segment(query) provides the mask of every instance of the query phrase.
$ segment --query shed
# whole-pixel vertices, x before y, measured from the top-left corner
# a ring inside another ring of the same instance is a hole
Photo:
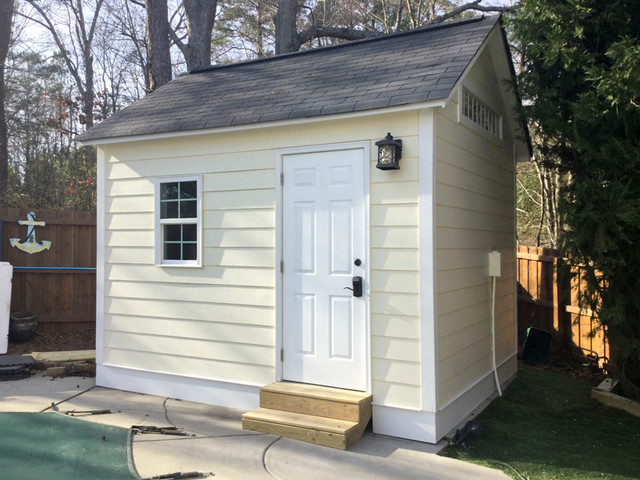
[[[480,17],[341,45],[200,70],[181,76],[84,133],[81,142],[98,146],[97,385],[250,410],[258,406],[261,387],[278,381],[334,387],[372,395],[373,432],[435,443],[496,392],[496,378],[504,385],[517,370],[515,260],[515,162],[531,155],[526,128],[514,118],[519,99],[508,84],[514,72],[500,17]],[[399,170],[379,170],[377,143],[389,133],[403,142]],[[364,288],[357,297],[358,278]]]

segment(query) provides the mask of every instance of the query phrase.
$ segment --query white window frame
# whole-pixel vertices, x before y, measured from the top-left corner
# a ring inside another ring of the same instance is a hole
[[[202,176],[178,176],[155,178],[155,262],[156,266],[169,267],[202,267]],[[161,204],[160,185],[166,183],[188,182],[195,181],[197,192],[196,212],[197,216],[194,221],[190,219],[181,218],[161,219],[160,215],[161,211]],[[164,246],[164,230],[163,226],[169,224],[196,224],[196,260],[167,260],[163,258]]]
[[[460,123],[489,138],[500,143],[503,139],[503,118],[495,107],[484,95],[479,94],[477,89],[474,88],[468,84],[464,84],[459,87],[458,101],[459,105],[458,116]],[[481,125],[464,114],[464,92],[465,90],[478,102],[485,108],[491,112],[496,118],[496,127],[497,131],[494,133],[486,129]]]

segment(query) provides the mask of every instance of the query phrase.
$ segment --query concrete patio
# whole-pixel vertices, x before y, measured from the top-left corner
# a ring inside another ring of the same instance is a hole
[[[157,434],[133,435],[133,464],[140,476],[144,478],[176,472],[202,472],[219,480],[263,479],[268,480],[363,478],[370,480],[384,479],[457,480],[507,480],[507,476],[499,471],[477,466],[436,455],[444,446],[443,442],[433,445],[387,437],[366,432],[362,440],[348,451],[341,451],[241,429],[241,410],[214,407],[209,405],[96,387],[94,378],[71,377],[52,379],[39,373],[27,379],[0,382],[0,412],[38,412],[57,408],[61,413],[73,411],[109,410],[113,413],[97,415],[76,415],[81,420],[129,428],[133,425],[146,425],[162,427],[176,426],[190,436],[173,436]]]

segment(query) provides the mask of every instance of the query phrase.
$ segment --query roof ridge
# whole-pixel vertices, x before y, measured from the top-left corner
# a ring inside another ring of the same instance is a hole
[[[451,28],[472,23],[478,23],[486,19],[500,17],[500,15],[479,15],[471,18],[444,22],[433,25],[425,25],[409,30],[394,32],[373,37],[348,42],[340,44],[287,53],[226,64],[197,67],[190,71],[179,75],[180,76],[203,73],[213,71],[248,65],[273,61],[305,55],[316,54],[330,50],[336,50],[356,45],[370,43],[378,41],[412,35],[429,31],[434,31]]]

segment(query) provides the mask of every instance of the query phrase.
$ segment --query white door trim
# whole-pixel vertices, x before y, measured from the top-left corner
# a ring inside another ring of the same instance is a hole
[[[370,169],[371,161],[369,141],[315,145],[278,149],[275,152],[276,243],[276,299],[275,376],[278,381],[283,380],[283,363],[281,355],[283,343],[283,277],[280,267],[283,257],[283,187],[281,183],[281,176],[283,172],[283,159],[284,155],[326,152],[345,150],[362,150],[364,158],[364,171],[365,179],[364,184],[365,226],[365,249],[367,253],[367,260],[365,264],[366,279],[363,295],[365,302],[365,333],[366,377],[367,393],[372,391],[371,365],[370,300],[371,296],[370,285],[370,241],[369,237],[370,225]]]

